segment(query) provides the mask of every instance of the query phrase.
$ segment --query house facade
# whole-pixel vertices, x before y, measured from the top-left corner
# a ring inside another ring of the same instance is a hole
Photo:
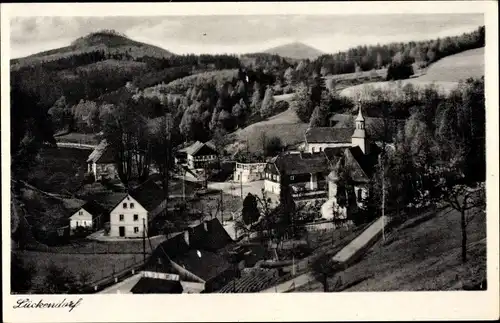
[[[96,230],[100,229],[107,220],[107,210],[102,206],[94,201],[89,201],[81,207],[74,212],[70,217],[70,234],[73,234],[78,227],[82,227],[88,229],[96,231]]]
[[[150,180],[140,186],[128,192],[110,212],[110,229],[109,236],[115,237],[132,238],[139,238],[146,234],[150,223],[154,218],[166,208],[166,200],[160,186]]]
[[[279,155],[266,164],[264,175],[264,191],[276,194],[280,193],[280,177],[284,172],[287,177],[288,182],[294,193],[299,194],[314,191],[319,191],[326,190],[326,177],[328,174],[328,161],[325,155],[321,153],[315,154],[298,152],[296,153],[290,153]]]
[[[183,150],[186,154],[186,159],[188,167],[192,169],[202,169],[208,165],[216,163],[218,154],[216,148],[212,144],[208,143],[202,143],[198,141],[197,142]]]
[[[236,162],[235,169],[233,177],[234,181],[244,183],[261,180],[265,178],[265,171],[266,163],[242,163]]]

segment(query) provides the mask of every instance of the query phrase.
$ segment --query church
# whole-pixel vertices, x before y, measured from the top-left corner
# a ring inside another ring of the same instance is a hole
[[[347,219],[350,210],[338,206],[337,199],[338,185],[342,176],[347,176],[350,180],[353,186],[354,192],[350,192],[355,199],[358,207],[363,208],[363,202],[370,194],[369,190],[370,182],[376,167],[381,150],[371,139],[370,135],[366,131],[365,119],[363,115],[361,106],[359,104],[358,109],[358,114],[355,120],[355,128],[353,132],[351,128],[330,128],[330,137],[325,140],[315,140],[317,135],[317,130],[329,133],[323,128],[314,128],[309,130],[309,134],[306,134],[306,143],[305,147],[312,151],[318,150],[323,152],[328,160],[330,172],[327,177],[328,187],[328,200],[322,207],[322,217],[328,219],[335,217],[339,219]],[[350,132],[350,138],[346,137],[348,132]]]

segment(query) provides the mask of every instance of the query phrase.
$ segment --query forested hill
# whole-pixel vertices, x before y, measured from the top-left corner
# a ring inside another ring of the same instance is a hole
[[[485,27],[481,26],[472,32],[452,37],[438,38],[426,41],[393,43],[381,45],[369,46],[358,46],[354,48],[334,54],[323,55],[311,62],[310,69],[315,71],[324,75],[331,74],[337,74],[352,73],[360,71],[369,71],[373,69],[378,69],[388,65],[396,61],[406,63],[416,63],[421,66],[425,66],[434,62],[444,57],[468,50],[477,48],[484,47],[485,43]]]

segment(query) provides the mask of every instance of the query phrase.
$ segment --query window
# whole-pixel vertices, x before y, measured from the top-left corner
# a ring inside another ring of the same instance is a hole
[[[138,221],[138,214],[134,214],[133,217],[134,221]]]
[[[319,152],[322,152],[323,148],[321,146],[319,149]]]
[[[79,215],[83,215],[83,211],[79,211],[78,215],[79,213]]]
[[[312,153],[316,152],[315,151],[315,148],[313,146],[312,148]]]
[[[127,207],[127,203],[123,203],[123,208],[126,209]]]
[[[139,231],[139,227],[134,227],[134,233],[138,233]]]
[[[294,180],[294,176],[292,174],[290,177],[290,180]]]
[[[76,222],[76,226],[79,226],[79,222],[77,220]]]
[[[134,209],[134,205],[135,207],[134,203],[130,203],[130,209]]]
[[[124,221],[124,216],[125,215],[121,214],[119,216],[119,221]]]

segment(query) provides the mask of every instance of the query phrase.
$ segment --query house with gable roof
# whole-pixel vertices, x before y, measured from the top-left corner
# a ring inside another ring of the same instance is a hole
[[[70,234],[73,234],[76,229],[80,227],[96,230],[102,228],[103,224],[108,221],[107,217],[109,214],[105,208],[101,205],[95,201],[91,200],[86,203],[76,210],[73,213],[70,218]]]
[[[145,229],[147,230],[152,220],[166,208],[166,201],[163,190],[151,179],[123,194],[119,201],[112,209],[110,213],[110,230],[109,235],[113,237],[136,238],[142,237]]]
[[[186,153],[187,164],[189,168],[194,169],[202,169],[207,165],[216,162],[218,153],[216,149],[212,143],[208,142],[204,143],[198,141],[181,151]]]
[[[95,181],[102,180],[103,178],[114,179],[118,177],[118,175],[114,159],[113,152],[111,148],[108,144],[106,140],[102,140],[96,148],[92,152],[89,156],[87,160],[88,170],[87,168],[88,173],[94,173]]]

